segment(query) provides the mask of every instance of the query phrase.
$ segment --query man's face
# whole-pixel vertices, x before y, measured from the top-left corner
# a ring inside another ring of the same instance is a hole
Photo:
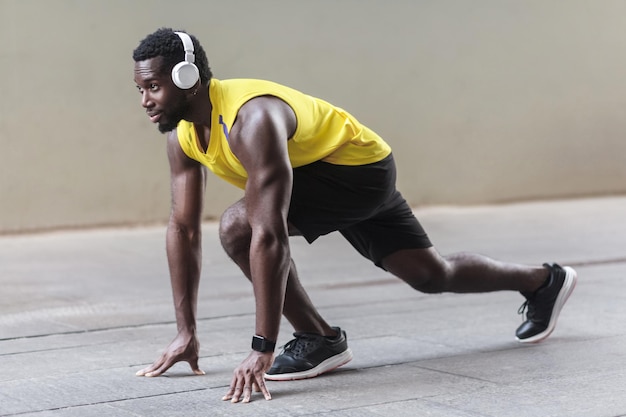
[[[146,112],[153,123],[158,123],[158,128],[161,133],[165,133],[174,129],[187,113],[189,108],[189,104],[183,91],[174,85],[169,72],[163,71],[162,57],[156,57],[142,61],[136,62],[134,69],[134,79],[138,89],[142,97],[142,105],[146,110]]]

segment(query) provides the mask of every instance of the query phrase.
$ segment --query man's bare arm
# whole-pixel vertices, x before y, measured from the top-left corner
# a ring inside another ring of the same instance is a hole
[[[290,264],[287,217],[292,189],[292,170],[287,151],[287,141],[291,132],[290,125],[296,123],[289,118],[294,114],[287,104],[276,98],[268,97],[261,97],[247,103],[240,112],[240,129],[234,129],[232,137],[237,138],[231,146],[248,173],[248,179],[245,192],[246,211],[252,232],[252,238],[250,252],[250,267],[256,302],[256,333],[271,340],[276,340],[284,298],[284,292]]]
[[[199,344],[196,333],[196,313],[202,254],[201,249],[201,222],[203,206],[203,197],[206,179],[206,170],[201,164],[188,158],[182,151],[178,142],[176,129],[168,135],[167,150],[170,165],[172,204],[170,216],[167,228],[166,246],[178,333],[176,337],[157,360],[153,364],[137,373],[140,376],[159,376],[178,361],[187,361],[195,374],[205,374],[198,367]]]
[[[249,101],[240,110],[230,135],[231,148],[249,174],[245,192],[246,211],[252,232],[250,247],[250,268],[256,306],[256,334],[271,340],[277,340],[290,263],[287,216],[290,202],[293,174],[287,151],[287,142],[295,129],[296,123],[294,111],[282,100],[272,97],[260,97]],[[229,390],[224,398],[236,402],[241,398],[245,403],[250,400],[251,387],[256,386],[262,391],[266,399],[272,398],[264,382],[263,374],[272,364],[273,354],[253,351],[235,371]]]

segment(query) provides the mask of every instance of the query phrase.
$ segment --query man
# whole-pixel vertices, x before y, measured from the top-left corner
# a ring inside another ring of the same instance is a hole
[[[196,307],[201,260],[201,219],[206,168],[245,191],[244,197],[225,211],[220,222],[220,239],[225,250],[253,285],[256,307],[256,326],[250,354],[236,369],[224,400],[249,402],[253,388],[271,398],[264,380],[287,380],[313,377],[347,363],[352,357],[343,329],[329,325],[320,315],[302,287],[290,255],[289,236],[302,235],[310,242],[322,235],[338,230],[362,255],[416,289],[425,293],[519,290],[525,298],[526,320],[515,332],[519,342],[539,342],[553,331],[559,312],[576,284],[575,270],[554,264],[532,267],[498,262],[482,256],[466,253],[441,257],[395,186],[395,168],[390,146],[347,112],[324,101],[271,82],[255,80],[213,80],[204,50],[193,36],[163,28],[144,38],[133,53],[135,78],[147,115],[167,135],[167,150],[171,171],[172,208],[167,230],[166,245],[179,333],[158,360],[136,374],[147,376],[159,376],[178,361],[187,361],[196,374],[204,373],[198,367],[199,345],[196,332]],[[282,313],[297,331],[277,357],[273,357]]]

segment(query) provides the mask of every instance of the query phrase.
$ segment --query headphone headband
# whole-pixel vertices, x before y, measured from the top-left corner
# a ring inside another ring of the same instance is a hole
[[[194,63],[195,61],[194,47],[193,42],[191,38],[187,33],[183,32],[174,32],[178,35],[182,42],[185,53],[185,61],[190,63]]]

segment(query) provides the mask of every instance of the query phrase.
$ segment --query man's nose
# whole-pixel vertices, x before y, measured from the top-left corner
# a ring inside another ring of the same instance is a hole
[[[141,101],[142,107],[147,108],[149,108],[153,106],[154,105],[151,99],[149,92],[144,90],[142,93],[142,99]]]

